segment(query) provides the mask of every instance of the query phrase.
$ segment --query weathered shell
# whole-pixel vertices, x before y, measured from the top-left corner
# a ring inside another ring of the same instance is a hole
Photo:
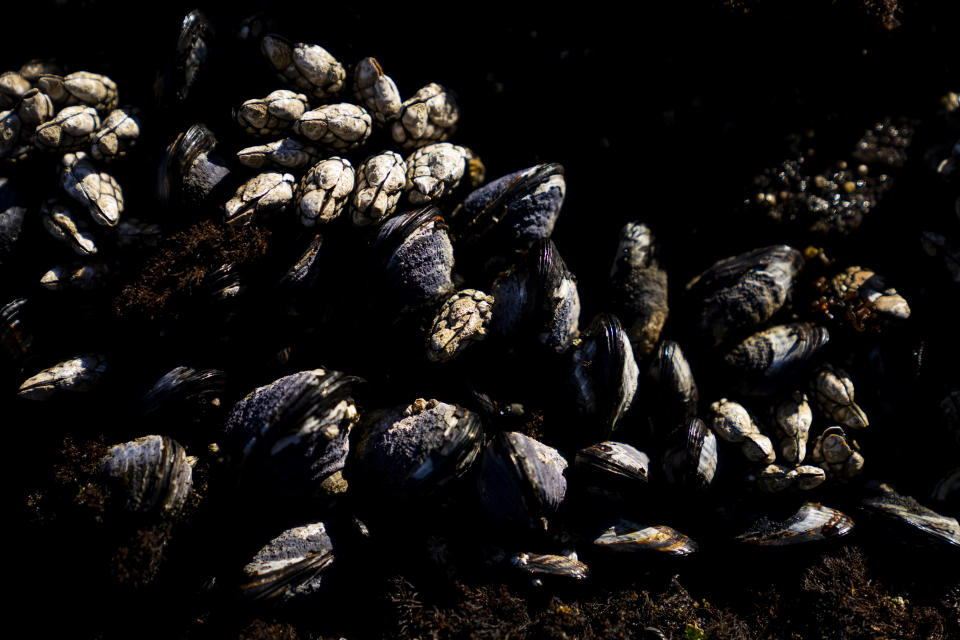
[[[666,525],[657,525],[645,527],[626,520],[619,520],[593,541],[594,545],[613,551],[622,552],[637,552],[654,551],[671,556],[685,556],[697,551],[698,545],[689,537]]]
[[[319,149],[292,138],[284,138],[270,143],[244,148],[237,152],[237,157],[241,164],[253,168],[262,168],[269,162],[285,169],[300,169],[315,164],[319,159]]]
[[[459,108],[452,93],[437,83],[432,83],[420,89],[413,97],[402,103],[399,117],[392,123],[391,132],[394,141],[404,149],[410,149],[445,140],[454,132],[459,116]]]
[[[361,107],[347,103],[326,105],[304,113],[293,125],[294,132],[335,151],[344,151],[356,148],[365,143],[372,130],[372,121],[368,112]]]
[[[628,337],[616,317],[608,314],[599,314],[581,336],[581,340],[571,351],[571,367],[568,379],[578,410],[583,414],[598,421],[604,432],[612,432],[632,405],[638,386],[639,372]]]
[[[12,71],[8,71],[0,74],[0,109],[7,109],[13,107],[31,87],[30,82],[23,77],[20,73]]]
[[[101,288],[106,285],[106,279],[109,273],[109,269],[105,263],[99,261],[85,264],[76,262],[65,264],[59,264],[52,267],[40,277],[40,286],[52,291],[63,291],[68,290],[89,291]]]
[[[275,90],[262,99],[253,99],[245,101],[236,112],[236,120],[244,129],[248,133],[262,136],[280,134],[291,128],[296,121],[302,116],[309,106],[306,96],[289,90]]]
[[[498,519],[534,529],[545,529],[565,497],[567,484],[563,474],[568,462],[554,449],[518,432],[499,432],[485,449],[478,478],[478,489],[481,501],[489,513]]]
[[[19,387],[18,395],[23,398],[31,400],[47,400],[61,392],[85,392],[94,389],[100,382],[107,369],[106,358],[100,354],[90,354],[68,359],[38,373],[24,381]]]
[[[692,418],[680,435],[683,440],[681,445],[666,452],[663,461],[663,468],[668,480],[673,484],[688,486],[698,490],[706,489],[713,482],[718,462],[718,454],[716,437],[700,418]]]
[[[49,74],[56,75],[63,75],[63,68],[57,63],[40,59],[32,59],[21,66],[19,73],[24,79],[31,83],[36,82],[41,75]]]
[[[22,126],[20,118],[16,112],[12,110],[0,112],[0,158],[5,158],[11,153],[17,144],[20,137]]]
[[[461,234],[473,241],[479,241],[494,232],[498,239],[507,242],[512,249],[521,250],[528,248],[536,241],[550,237],[564,200],[566,190],[563,167],[558,163],[536,165],[507,175],[475,190],[466,197],[461,209],[453,214],[458,219],[463,219],[464,230]]]
[[[780,523],[773,523],[765,520],[755,525],[753,529],[737,537],[737,539],[750,544],[762,546],[783,546],[828,540],[846,535],[853,529],[854,523],[846,514],[818,503],[805,502],[795,515]]]
[[[792,289],[794,280],[803,266],[802,252],[785,245],[779,245],[754,250],[744,254],[721,260],[689,282],[686,286],[689,295],[697,299],[701,310],[697,327],[702,334],[710,337],[715,345],[723,342],[732,334],[739,331],[750,331],[766,322],[783,306]]]
[[[53,118],[55,111],[53,104],[49,96],[37,89],[31,89],[23,95],[21,102],[17,106],[16,111],[21,121],[23,128],[26,132],[30,132],[34,131],[36,127],[48,121]]]
[[[471,149],[450,143],[436,143],[419,148],[406,159],[406,179],[405,188],[408,192],[408,200],[413,204],[420,204],[438,200],[454,191],[465,174],[472,174],[473,168],[479,161]]]
[[[927,544],[944,544],[954,548],[960,548],[960,524],[956,518],[944,516],[920,504],[912,497],[901,495],[888,486],[879,484],[880,496],[864,498],[861,503],[869,512],[884,517],[888,523],[899,528],[910,539]]]
[[[53,237],[71,247],[75,253],[82,256],[93,255],[98,251],[93,237],[89,232],[85,223],[76,219],[75,215],[70,208],[54,199],[49,199],[42,204],[40,211],[42,223]]]
[[[225,220],[226,224],[248,224],[256,220],[266,220],[285,211],[294,198],[295,178],[290,173],[264,172],[252,178],[238,188],[233,198],[224,204]]]
[[[13,189],[8,178],[0,175],[0,264],[2,264],[5,258],[13,251],[21,232],[26,209],[23,205],[19,193]]]
[[[436,362],[446,362],[457,356],[472,344],[483,340],[487,335],[492,313],[493,297],[474,289],[466,289],[455,293],[446,300],[435,318],[427,336],[426,345],[427,359]]]
[[[38,126],[34,135],[35,144],[39,148],[52,151],[65,152],[76,151],[87,145],[101,125],[101,121],[95,109],[87,106],[78,105],[64,108],[50,120]]]
[[[656,352],[650,365],[648,374],[655,384],[658,392],[658,410],[670,430],[685,423],[697,414],[699,394],[690,367],[679,345],[675,341],[663,340]]]
[[[86,152],[67,153],[62,158],[60,170],[60,184],[69,196],[88,209],[94,221],[103,226],[116,226],[124,208],[124,198],[119,183],[110,174],[98,171],[88,159]]]
[[[824,469],[828,475],[843,479],[849,479],[861,473],[864,463],[864,458],[859,452],[855,441],[848,441],[842,428],[838,426],[828,427],[816,440],[811,453],[810,460]]]
[[[374,243],[386,271],[386,277],[394,296],[407,305],[416,306],[448,294],[453,290],[452,271],[454,260],[453,248],[445,222],[436,207],[428,206],[421,209],[388,218],[381,227]]]
[[[175,517],[184,507],[192,488],[192,465],[183,447],[171,438],[157,435],[151,435],[111,447],[101,461],[101,467],[106,486],[113,500],[118,502],[125,510],[134,513],[146,513],[155,512],[164,517]]]
[[[505,336],[524,331],[531,331],[540,343],[559,354],[565,351],[577,333],[579,320],[580,304],[575,278],[570,272],[552,241],[548,239],[539,241],[528,253],[523,261],[501,276],[494,282],[492,294],[494,298],[493,317],[490,330],[496,335]]]
[[[749,395],[763,395],[776,391],[806,364],[829,340],[829,333],[826,328],[803,323],[773,326],[749,337],[729,351],[723,361],[737,381],[740,391]]]
[[[378,222],[390,215],[395,211],[403,191],[407,184],[407,166],[400,155],[391,151],[386,151],[379,154],[369,157],[362,162],[358,170],[358,185],[350,201],[351,220],[355,225],[363,226]]]
[[[220,407],[221,398],[226,390],[226,377],[223,371],[212,369],[197,370],[187,366],[177,366],[160,377],[141,399],[142,412],[146,417],[155,414],[166,416],[173,416],[179,419],[195,420],[216,408]]]
[[[71,105],[80,104],[89,106],[101,113],[107,113],[116,108],[118,101],[117,85],[113,80],[104,75],[83,71],[78,71],[63,77],[56,75],[45,74],[40,76],[37,81],[38,88],[49,96],[56,104]]]
[[[841,300],[859,299],[870,305],[871,310],[887,318],[899,320],[904,320],[910,317],[910,308],[906,300],[893,287],[888,287],[884,279],[871,270],[860,266],[852,266],[831,278],[830,285],[836,297]]]
[[[775,410],[775,418],[778,426],[784,435],[780,443],[780,450],[785,460],[791,463],[798,464],[805,458],[809,431],[813,418],[806,394],[796,391],[790,397],[778,404]]]
[[[624,320],[636,357],[643,358],[650,354],[658,343],[663,326],[668,316],[668,274],[658,266],[654,257],[654,241],[650,229],[642,223],[629,222],[621,229],[618,246],[610,275],[613,288],[613,301]]]
[[[829,365],[825,365],[816,372],[813,383],[814,396],[821,410],[832,420],[850,428],[859,429],[867,427],[869,423],[866,415],[854,400],[854,385],[848,374]]]
[[[344,67],[330,54],[320,46],[301,43],[292,44],[282,37],[272,34],[262,37],[261,50],[276,70],[280,78],[298,90],[320,99],[326,99],[336,95],[343,89],[346,73]]]
[[[587,485],[616,491],[642,488],[648,483],[650,459],[647,454],[628,444],[611,441],[605,441],[582,449],[576,454],[575,465],[579,480]]]
[[[101,126],[94,135],[90,148],[90,154],[94,159],[108,161],[124,157],[136,142],[140,134],[140,125],[135,112],[129,108],[112,110],[103,121]]]
[[[350,196],[354,191],[356,176],[353,167],[349,161],[338,156],[317,162],[300,180],[297,186],[295,200],[295,208],[301,223],[307,227],[331,222],[343,212]]]
[[[775,454],[772,442],[768,437],[760,433],[750,433],[745,435],[743,442],[741,444],[741,450],[746,458],[753,462],[767,464],[772,463],[775,458]]]
[[[343,468],[349,451],[348,436],[357,419],[357,410],[350,395],[350,385],[358,379],[336,371],[314,369],[285,376],[250,393],[232,408],[226,420],[225,429],[241,472],[252,487],[281,494],[302,495],[316,491],[324,480]]]
[[[187,203],[199,204],[208,198],[211,194],[232,172],[225,161],[215,149],[217,141],[213,133],[203,124],[194,124],[174,140],[168,147],[158,173],[157,194],[161,204],[168,204],[175,195],[180,194]]]
[[[525,573],[532,576],[555,576],[579,580],[586,579],[589,575],[589,570],[586,564],[580,561],[575,557],[552,554],[519,553],[510,559],[510,563]]]
[[[268,601],[276,600],[285,602],[311,595],[319,590],[324,582],[324,570],[334,562],[333,545],[323,522],[296,527],[285,531],[265,545],[243,569],[245,580],[240,586],[241,594],[247,599]]]
[[[392,496],[428,493],[461,477],[469,471],[479,453],[483,437],[482,425],[477,414],[456,405],[420,398],[408,406],[401,406],[377,415],[354,444],[354,451],[348,471],[348,479],[383,501]]]
[[[741,443],[747,435],[759,433],[759,429],[747,410],[740,404],[723,398],[710,406],[710,426],[716,434],[728,442],[735,443]]]
[[[375,122],[381,126],[398,117],[403,106],[399,92],[393,80],[385,74],[377,60],[372,57],[365,57],[357,64],[354,71],[354,96],[372,115]]]

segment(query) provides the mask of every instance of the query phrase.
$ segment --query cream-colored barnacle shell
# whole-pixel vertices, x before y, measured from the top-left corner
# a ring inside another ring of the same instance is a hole
[[[41,221],[49,233],[55,238],[71,247],[77,255],[86,256],[95,254],[97,250],[93,237],[88,231],[85,224],[77,219],[69,208],[52,198],[41,205]]]
[[[363,160],[358,170],[358,186],[351,200],[351,219],[355,225],[363,226],[379,222],[394,212],[407,182],[407,166],[402,157],[394,151],[386,151]]]
[[[407,180],[408,200],[415,205],[423,205],[447,195],[456,188],[464,175],[474,155],[469,149],[449,143],[436,143],[419,148],[407,158]]]
[[[0,75],[0,109],[12,108],[31,87],[30,82],[25,79],[21,74],[13,71],[8,71]]]
[[[90,149],[90,154],[94,159],[107,161],[123,157],[135,143],[140,134],[140,125],[135,115],[131,113],[129,109],[114,109],[104,120],[99,130],[94,134]]]
[[[261,168],[269,162],[286,169],[301,169],[315,163],[320,152],[316,147],[301,142],[292,138],[284,138],[273,142],[241,149],[237,154],[238,159],[243,165],[253,168]]]
[[[261,49],[282,79],[299,90],[317,98],[324,99],[334,96],[342,90],[346,75],[344,67],[328,52],[320,46],[301,43],[291,44],[280,36],[266,35],[261,42]]]
[[[100,112],[106,113],[116,108],[118,101],[117,83],[105,75],[83,71],[78,71],[64,77],[64,85],[67,92],[78,102],[92,106]]]
[[[302,224],[307,227],[330,222],[342,213],[350,196],[354,189],[356,180],[355,171],[348,160],[337,156],[318,162],[303,177],[298,185],[296,199],[296,209]]]
[[[234,196],[224,205],[225,213],[225,221],[229,224],[248,224],[255,218],[262,218],[268,215],[278,213],[286,208],[293,198],[295,179],[290,173],[264,172],[249,180],[238,188]]]
[[[0,112],[0,158],[6,157],[12,150],[16,144],[22,127],[20,118],[15,111],[10,110]]]
[[[247,132],[258,135],[271,135],[281,133],[292,127],[293,123],[307,110],[308,105],[306,95],[287,90],[275,90],[262,99],[256,99],[245,101],[237,111],[237,121],[244,127]]]
[[[775,454],[772,443],[768,437],[758,432],[745,434],[741,446],[741,450],[746,458],[753,462],[768,464],[772,463],[775,459]]]
[[[60,183],[63,189],[75,200],[87,207],[96,223],[106,226],[116,226],[124,208],[124,199],[120,185],[110,174],[98,171],[88,159],[86,152],[66,153],[61,160]]]
[[[759,429],[745,408],[738,403],[723,398],[710,406],[710,426],[718,436],[729,442],[735,443],[742,442],[747,435],[759,433]]]
[[[806,454],[806,447],[813,418],[806,394],[796,391],[776,407],[775,416],[777,424],[784,436],[781,442],[781,451],[785,459],[789,462],[797,464],[803,461]]]
[[[420,89],[412,98],[404,102],[398,119],[392,123],[391,132],[394,141],[406,150],[445,140],[452,134],[459,117],[459,108],[453,94],[437,83],[432,83]]]
[[[38,126],[34,137],[36,145],[42,149],[64,152],[77,150],[85,146],[100,127],[101,122],[96,110],[88,106],[77,105],[66,107],[56,114],[51,120]]]
[[[74,263],[62,265],[56,265],[43,274],[40,279],[40,286],[52,291],[62,291],[69,290],[88,291],[101,288],[106,284],[105,279],[109,272],[108,267],[102,261],[84,264]]]
[[[866,415],[854,400],[854,387],[852,379],[843,370],[835,369],[829,365],[825,365],[817,373],[813,383],[817,401],[821,409],[833,420],[851,428],[860,429],[867,427],[869,423]]]
[[[330,149],[340,151],[352,149],[362,145],[370,135],[372,127],[372,120],[368,112],[361,107],[347,103],[338,103],[324,106],[304,113],[294,125],[295,132]]]
[[[452,295],[443,305],[433,323],[427,339],[427,356],[429,360],[437,362],[449,361],[459,354],[471,344],[485,339],[492,314],[493,298],[480,290],[466,289]]]
[[[26,131],[32,131],[38,126],[48,121],[53,118],[55,112],[53,104],[49,96],[34,88],[25,93],[20,103],[17,107],[17,112]]]
[[[372,115],[375,122],[381,126],[398,117],[403,105],[399,92],[393,80],[385,74],[377,60],[372,57],[366,57],[356,65],[354,73],[354,96]]]

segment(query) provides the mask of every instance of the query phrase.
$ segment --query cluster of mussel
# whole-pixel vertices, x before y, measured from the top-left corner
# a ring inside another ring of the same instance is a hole
[[[178,135],[165,154],[158,187],[159,201],[221,212],[224,226],[258,225],[295,238],[302,250],[270,284],[289,299],[277,313],[309,314],[315,307],[297,307],[304,297],[321,294],[331,268],[325,257],[329,244],[362,237],[360,261],[374,264],[369,306],[345,310],[382,319],[395,335],[418,345],[418,373],[462,380],[463,394],[452,402],[413,396],[391,406],[355,403],[366,382],[353,373],[320,366],[287,374],[254,389],[222,413],[229,371],[178,366],[162,376],[143,397],[142,410],[152,424],[188,420],[204,424],[208,446],[190,452],[168,436],[150,435],[112,447],[102,461],[103,480],[119,508],[166,520],[179,517],[191,492],[194,465],[202,461],[243,494],[309,500],[320,506],[315,520],[287,529],[263,545],[232,583],[245,598],[285,601],[313,594],[326,585],[330,567],[352,560],[334,549],[339,536],[389,540],[391,519],[409,512],[440,519],[469,514],[495,530],[479,562],[499,562],[540,580],[587,577],[590,569],[577,556],[627,551],[649,556],[685,556],[699,550],[692,536],[711,531],[702,521],[691,531],[682,504],[709,505],[719,519],[721,496],[764,510],[775,499],[796,508],[782,521],[743,522],[738,541],[767,547],[816,542],[850,533],[856,516],[827,505],[834,491],[869,493],[855,507],[954,552],[960,545],[960,524],[883,485],[859,486],[870,459],[861,443],[875,427],[854,397],[854,382],[838,363],[824,360],[830,329],[798,318],[793,303],[800,274],[824,256],[785,245],[765,246],[717,261],[687,283],[679,305],[687,321],[669,320],[668,281],[650,228],[636,221],[624,226],[613,260],[606,308],[581,329],[579,287],[551,238],[565,195],[564,170],[559,164],[541,164],[513,172],[482,186],[484,168],[471,150],[448,142],[460,113],[452,93],[433,83],[405,101],[375,58],[363,58],[353,70],[353,103],[331,103],[348,84],[345,68],[321,46],[297,43],[269,34],[258,39],[266,61],[286,87],[236,106],[233,119],[248,135],[285,137],[236,150],[238,164],[263,171],[234,188],[243,170],[225,156],[209,128],[199,123]],[[860,322],[907,323],[911,312],[906,300],[869,267],[849,266],[822,281],[822,308],[847,310]],[[89,355],[60,363],[26,379],[18,392],[24,400],[45,399],[94,386],[103,358]],[[191,13],[177,50],[187,65],[203,59],[204,20]],[[226,263],[203,291],[221,298],[255,295]],[[19,301],[3,308],[3,342],[28,348],[32,336],[16,314]],[[388,149],[355,163],[346,156],[367,142],[387,139],[409,157]],[[693,371],[710,380],[711,404],[702,403]],[[553,390],[543,399],[523,387],[536,377]],[[404,377],[408,362],[383,362],[393,376]],[[397,212],[404,197],[414,209]]]

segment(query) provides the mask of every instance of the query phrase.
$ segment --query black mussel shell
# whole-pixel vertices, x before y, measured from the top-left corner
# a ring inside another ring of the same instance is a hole
[[[774,326],[752,335],[729,351],[724,360],[724,364],[737,381],[741,392],[748,395],[765,395],[775,392],[808,363],[829,340],[828,329],[804,323]]]
[[[220,401],[226,389],[226,374],[222,371],[214,369],[197,370],[186,366],[178,366],[161,376],[141,400],[142,413],[153,418],[181,422],[194,423],[201,422],[219,409]],[[171,423],[171,427],[178,426]]]
[[[697,327],[700,333],[711,337],[714,344],[721,344],[730,334],[740,331],[749,331],[765,323],[783,306],[791,292],[794,281],[804,264],[802,252],[785,245],[779,245],[756,249],[744,254],[720,260],[687,284],[688,293],[699,301],[700,313]]]
[[[26,358],[34,341],[34,336],[28,320],[28,308],[30,304],[26,298],[16,298],[0,308],[0,345],[6,358],[16,366]]]
[[[157,77],[154,87],[157,100],[164,105],[171,105],[187,100],[196,84],[203,76],[209,58],[213,35],[213,30],[207,17],[200,10],[193,10],[186,15],[181,23],[175,51],[165,68]]]
[[[185,450],[179,443],[165,436],[151,435],[111,447],[101,461],[101,466],[104,483],[112,501],[126,511],[139,514],[154,513],[170,518],[180,513],[192,489],[192,462],[187,458]]]
[[[659,419],[665,422],[665,426],[671,429],[684,424],[697,415],[699,394],[690,366],[679,345],[675,341],[664,340],[657,349],[649,369],[649,375],[656,387],[658,400],[656,410]]]
[[[645,485],[648,481],[649,467],[650,460],[647,454],[628,444],[612,441],[606,441],[582,449],[576,454],[575,463],[578,474],[598,479],[605,477],[623,479]]]
[[[11,186],[8,178],[0,176],[0,265],[13,250],[21,231],[26,209],[22,204],[18,195]]]
[[[464,216],[466,220],[463,235],[469,240],[479,240],[496,230],[496,235],[515,250],[524,250],[536,241],[550,237],[564,199],[565,192],[564,171],[561,164],[552,163],[538,165],[506,175],[475,190],[464,199],[463,212],[457,212],[457,217]]]
[[[388,218],[381,226],[374,242],[374,247],[380,257],[392,295],[404,305],[415,307],[450,293],[453,289],[452,272],[454,261],[453,249],[446,224],[438,208],[434,206],[427,206],[420,209]]]
[[[764,520],[758,523],[749,531],[737,537],[737,539],[750,544],[762,546],[785,546],[832,539],[846,535],[853,529],[854,523],[847,515],[837,510],[818,503],[807,502],[791,517],[783,522],[775,523]]]
[[[181,134],[168,146],[158,172],[157,195],[160,202],[165,205],[178,198],[189,204],[198,204],[209,198],[219,185],[224,184],[231,171],[227,163],[215,150],[217,140],[213,133],[203,124],[195,124]]]
[[[493,287],[494,304],[492,311],[491,330],[495,335],[506,336],[521,333],[533,333],[539,343],[558,353],[565,351],[577,333],[580,309],[580,302],[575,280],[552,241],[548,239],[537,242],[523,261],[498,278]]]
[[[960,524],[956,518],[944,516],[922,505],[913,498],[899,494],[887,485],[880,484],[877,488],[880,494],[873,497],[864,498],[861,502],[862,507],[870,514],[879,517],[892,529],[898,532],[901,540],[923,546],[942,546],[960,550]]]
[[[426,493],[461,477],[469,470],[479,454],[483,432],[478,414],[458,406],[431,400],[418,399],[411,406],[403,406],[378,414],[355,442],[347,477],[352,486],[358,486],[374,494],[374,498],[387,499],[392,497]]]
[[[667,478],[672,484],[691,487],[697,489],[706,489],[712,482],[715,475],[718,461],[717,438],[700,418],[692,418],[682,432],[685,437],[681,445],[670,450],[664,455],[663,468]]]
[[[580,580],[586,579],[590,574],[587,565],[574,557],[552,554],[519,553],[510,559],[510,563],[525,574],[536,577],[559,577]]]
[[[666,525],[657,525],[645,527],[626,520],[618,520],[603,533],[594,540],[594,545],[608,550],[620,552],[638,552],[653,551],[672,556],[682,556],[691,554],[698,550],[698,545],[690,538],[684,534]]]
[[[577,407],[583,414],[598,419],[606,433],[612,432],[632,405],[638,386],[639,372],[629,340],[616,316],[601,313],[591,323],[587,330],[582,334],[580,343],[571,350],[572,364],[568,379],[576,400]]]
[[[563,474],[568,464],[556,450],[518,432],[499,432],[485,449],[478,479],[478,489],[481,501],[489,513],[498,519],[534,529],[547,529],[549,518],[556,513],[566,494],[566,480]]]
[[[273,601],[286,602],[312,595],[318,591],[325,582],[325,571],[334,561],[333,545],[323,521],[286,530],[264,546],[243,569],[244,578],[239,588],[243,598],[256,601]]]
[[[235,405],[227,417],[225,430],[230,442],[231,453],[240,468],[241,476],[251,487],[284,495],[307,495],[317,491],[324,480],[343,469],[349,450],[348,436],[357,418],[357,411],[351,396],[351,385],[359,379],[337,371],[316,369],[291,374],[253,391]]]
[[[612,300],[619,315],[623,320],[635,352],[635,357],[643,358],[652,352],[658,342],[669,312],[668,301],[668,282],[667,273],[657,265],[653,238],[648,226],[630,221],[621,230],[619,244],[611,271]]]

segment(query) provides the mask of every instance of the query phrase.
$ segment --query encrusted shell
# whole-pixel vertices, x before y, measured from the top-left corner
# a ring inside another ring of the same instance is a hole
[[[470,149],[450,143],[436,143],[419,148],[406,159],[406,179],[405,188],[408,192],[408,200],[413,204],[417,205],[437,200],[451,193],[459,184],[464,175],[468,173],[471,163],[476,161],[476,156]]]
[[[391,133],[394,141],[404,149],[410,149],[445,140],[454,132],[459,116],[459,108],[453,94],[437,83],[432,83],[420,89],[412,98],[403,102],[398,118],[392,124]]]
[[[283,133],[292,127],[308,108],[307,96],[288,90],[275,90],[262,99],[253,99],[245,101],[236,112],[236,120],[244,129],[248,133],[264,136]]]
[[[101,121],[96,110],[87,106],[78,105],[64,108],[50,120],[38,126],[34,135],[34,139],[38,148],[62,152],[76,151],[87,145],[101,125]]]
[[[350,162],[338,156],[320,161],[309,170],[298,183],[295,200],[295,208],[301,223],[307,227],[331,222],[342,213],[355,186],[356,174]]]
[[[294,132],[335,151],[344,151],[360,147],[369,137],[372,130],[372,121],[368,112],[361,107],[347,103],[329,104],[303,113],[293,126]]]
[[[375,121],[381,126],[394,119],[399,115],[403,105],[399,92],[393,80],[385,74],[377,60],[372,57],[366,57],[357,63],[354,72],[354,94],[357,101],[361,103],[372,115]]]
[[[293,86],[298,90],[320,99],[326,99],[336,95],[343,89],[346,73],[344,67],[329,53],[322,46],[302,43],[293,44],[279,36],[272,34],[262,37],[261,50],[273,66],[281,79]]]
[[[119,184],[113,176],[107,173],[98,171],[88,159],[86,152],[67,153],[62,158],[60,172],[60,184],[70,197],[87,207],[94,221],[103,226],[116,226],[124,209],[124,196]]]
[[[427,337],[427,359],[436,362],[446,362],[457,356],[472,344],[483,340],[487,335],[492,313],[493,298],[479,290],[466,289],[455,293],[446,300],[434,320]]]
[[[256,220],[265,220],[286,210],[294,198],[295,178],[290,173],[264,172],[252,178],[238,188],[233,198],[224,204],[225,220],[228,224],[248,224]]]
[[[243,569],[245,578],[240,587],[243,597],[252,600],[276,600],[285,602],[311,595],[319,590],[325,581],[323,571],[334,562],[333,546],[324,523],[318,522],[286,530],[264,546]]]
[[[291,138],[284,138],[267,144],[248,147],[237,152],[237,157],[241,164],[253,168],[262,168],[269,162],[285,169],[300,169],[316,163],[319,158],[319,150],[315,147]]]
[[[90,148],[90,154],[94,159],[108,161],[123,157],[135,143],[140,134],[140,125],[135,113],[128,109],[115,109],[109,113],[93,137]]]
[[[378,222],[390,215],[395,211],[403,191],[407,184],[407,165],[399,154],[391,151],[386,151],[379,154],[369,157],[362,162],[358,170],[358,185],[350,201],[351,220],[355,225],[362,226]]]

